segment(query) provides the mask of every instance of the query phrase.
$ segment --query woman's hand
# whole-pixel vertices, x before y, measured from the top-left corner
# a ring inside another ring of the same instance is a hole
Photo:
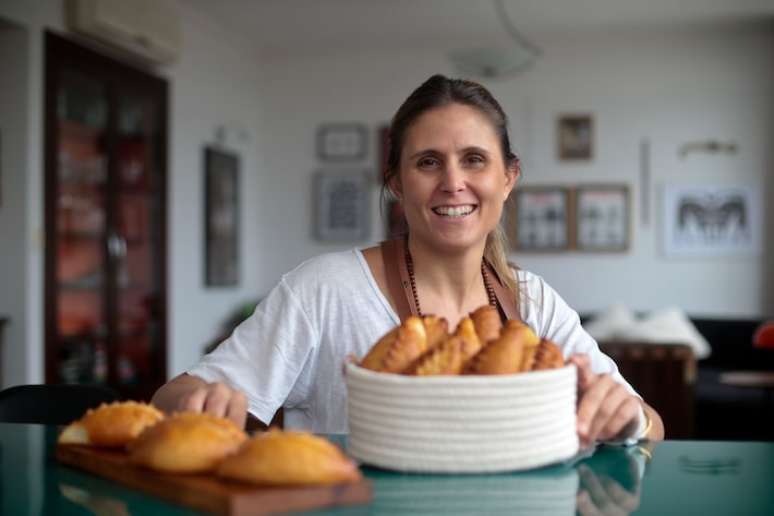
[[[154,405],[167,412],[188,411],[208,413],[213,415],[230,419],[241,428],[245,428],[247,416],[247,399],[243,393],[220,382],[208,383],[198,377],[182,374],[161,387],[154,396],[152,401]]]
[[[591,446],[596,440],[605,441],[621,439],[632,437],[638,428],[640,412],[643,408],[638,398],[630,393],[623,385],[617,382],[608,374],[596,374],[592,372],[589,357],[583,353],[570,357],[569,362],[577,365],[578,381],[577,430],[582,447]]]
[[[247,401],[245,395],[240,391],[234,389],[223,383],[217,382],[213,383],[207,383],[185,394],[178,401],[178,411],[188,411],[208,413],[215,416],[228,418],[235,422],[239,428],[245,428],[247,413]]]

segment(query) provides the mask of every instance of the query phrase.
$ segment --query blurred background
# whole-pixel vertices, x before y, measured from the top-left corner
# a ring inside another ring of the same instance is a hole
[[[514,263],[543,276],[590,325],[599,341],[680,344],[689,348],[668,371],[663,364],[673,347],[652,360],[662,364],[647,377],[668,393],[688,388],[676,413],[694,421],[693,410],[701,400],[770,413],[773,379],[758,375],[754,387],[729,382],[727,372],[771,373],[774,350],[753,347],[754,331],[774,315],[774,149],[774,4],[765,0],[542,0],[253,0],[112,1],[4,0],[0,2],[0,314],[2,386],[30,383],[105,382],[128,396],[147,397],[162,381],[187,369],[294,266],[319,253],[379,243],[390,231],[379,193],[385,126],[407,94],[434,73],[471,78],[489,88],[509,115],[512,144],[521,159],[523,196],[517,196],[507,215]],[[702,365],[707,376],[705,394],[699,394]],[[683,436],[696,435],[693,422]]]

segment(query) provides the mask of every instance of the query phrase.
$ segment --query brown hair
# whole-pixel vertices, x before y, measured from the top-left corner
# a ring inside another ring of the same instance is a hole
[[[476,109],[487,117],[499,138],[502,153],[506,168],[511,168],[518,164],[518,158],[511,150],[507,127],[507,117],[500,105],[487,89],[480,84],[469,80],[453,79],[438,74],[431,77],[410,94],[393,117],[389,130],[389,149],[382,189],[383,198],[391,182],[399,172],[401,154],[407,129],[423,114],[430,110],[455,103],[466,105]],[[507,258],[507,237],[500,223],[488,236],[483,255],[494,269],[500,280],[514,295],[518,301],[518,284],[512,273]]]

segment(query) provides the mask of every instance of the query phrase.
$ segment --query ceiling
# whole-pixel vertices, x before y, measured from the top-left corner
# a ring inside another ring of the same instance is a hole
[[[502,1],[508,19],[524,35],[538,44],[550,35],[610,30],[653,29],[743,22],[766,19],[774,20],[774,0],[218,0],[180,0],[198,11],[217,20],[225,29],[254,46],[257,52],[265,54],[300,54],[357,47],[376,49],[425,46],[453,48],[473,43],[487,43],[507,39],[502,19],[497,14],[496,1]]]

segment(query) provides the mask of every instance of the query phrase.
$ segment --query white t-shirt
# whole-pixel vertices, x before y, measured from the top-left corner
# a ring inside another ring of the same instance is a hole
[[[208,382],[221,381],[246,394],[249,412],[265,423],[269,422],[278,408],[285,407],[284,423],[287,428],[303,429],[321,433],[346,433],[348,429],[346,410],[346,390],[342,372],[345,359],[350,353],[360,358],[386,333],[401,322],[379,288],[361,251],[354,249],[324,255],[308,260],[283,276],[280,282],[258,306],[253,314],[235,329],[232,335],[187,372]],[[541,337],[552,340],[561,346],[565,357],[577,353],[586,353],[590,357],[592,370],[598,373],[608,373],[634,393],[633,389],[621,376],[614,362],[600,351],[597,344],[580,325],[579,317],[541,277],[525,271],[518,271],[521,293],[521,319]]]

